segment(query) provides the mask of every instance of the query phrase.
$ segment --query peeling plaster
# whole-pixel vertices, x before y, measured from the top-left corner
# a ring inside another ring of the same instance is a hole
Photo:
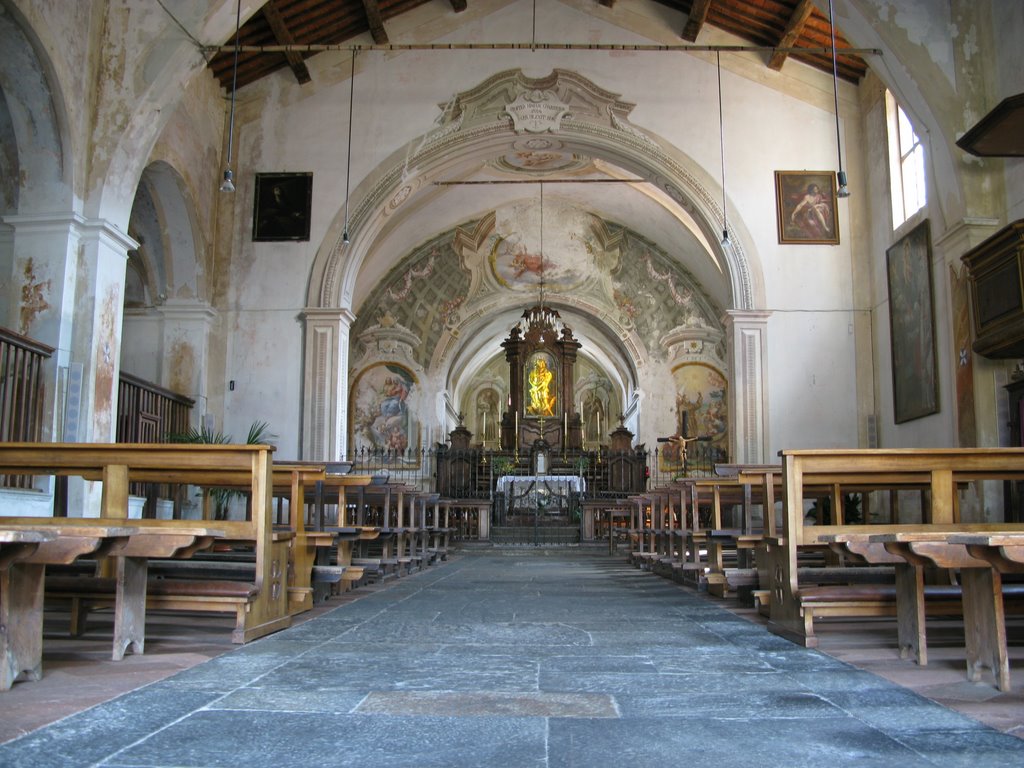
[[[879,20],[884,24],[890,24],[895,28],[903,30],[909,43],[924,48],[932,62],[944,73],[950,85],[955,86],[956,76],[956,69],[953,45],[958,33],[956,26],[951,23],[949,2],[919,2],[909,3],[904,0],[877,0],[875,4]],[[837,20],[837,27],[841,25]]]
[[[30,258],[25,261],[21,294],[20,324],[19,332],[24,335],[28,334],[37,316],[49,310],[50,306],[48,298],[52,288],[52,281],[48,279],[44,281],[39,280],[35,272],[34,260]]]
[[[166,364],[170,374],[170,380],[167,386],[172,390],[178,392],[191,392],[193,388],[193,382],[196,356],[195,351],[191,345],[184,341],[175,341],[172,346],[169,359]]]
[[[95,382],[93,411],[97,436],[114,436],[110,430],[115,390],[115,375],[116,363],[113,350],[120,348],[117,341],[117,322],[122,301],[116,286],[108,286],[102,302],[97,333],[97,343],[95,359]]]

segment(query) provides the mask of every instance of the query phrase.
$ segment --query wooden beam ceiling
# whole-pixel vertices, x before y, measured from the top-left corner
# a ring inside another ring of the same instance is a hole
[[[362,0],[362,2],[370,32],[374,43],[379,45],[389,43],[388,35],[384,27],[384,23],[380,8],[377,0]]]
[[[280,13],[276,0],[269,0],[262,8],[263,15],[277,42],[282,45],[289,45],[296,42]],[[304,84],[311,81],[311,77],[301,55],[293,51],[285,53],[287,61],[299,84]]]
[[[800,0],[789,19],[784,32],[779,42],[779,47],[784,49],[794,46],[803,32],[808,20],[815,9],[813,0]],[[781,69],[788,55],[786,51],[776,51],[769,60],[768,67],[777,71]]]
[[[695,42],[706,20],[711,3],[711,0],[694,0],[684,28],[681,34],[681,38],[690,42]]]
[[[310,81],[304,62],[317,53],[316,46],[341,45],[370,31],[375,45],[391,45],[384,23],[436,0],[254,0],[263,9],[242,25],[240,36],[241,53],[238,64],[237,87],[241,88],[287,66],[301,84]],[[682,26],[682,42],[693,44],[711,28],[722,30],[756,46],[808,50],[765,53],[765,64],[777,69],[789,58],[830,73],[832,68],[829,18],[816,10],[810,0],[655,0],[680,15],[673,18],[671,24]],[[836,29],[837,67],[839,78],[855,83],[863,77],[868,66]],[[231,37],[225,46],[210,57],[210,68],[225,89],[232,87],[234,55],[226,48],[234,43]],[[618,10],[628,5],[615,0],[598,0],[590,7]],[[455,14],[468,10],[468,0],[447,0]],[[276,51],[255,50],[251,47],[276,47]]]

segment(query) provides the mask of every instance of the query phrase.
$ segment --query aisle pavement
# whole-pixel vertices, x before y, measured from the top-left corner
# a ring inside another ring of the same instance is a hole
[[[540,766],[778,766],[1024,766],[1024,743],[823,653],[798,647],[706,600],[607,555],[568,550],[523,550],[468,553],[291,629],[272,635],[0,746],[0,766],[246,766],[250,768],[295,766]]]

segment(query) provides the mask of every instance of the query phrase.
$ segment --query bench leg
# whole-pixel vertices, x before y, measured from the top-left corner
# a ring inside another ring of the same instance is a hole
[[[148,562],[146,558],[128,557],[118,557],[117,562],[117,578],[114,623],[114,632],[112,660],[117,661],[122,660],[129,645],[134,653],[140,654],[144,653],[146,593]]]
[[[925,614],[923,568],[907,563],[897,563],[895,567],[898,643],[900,658],[905,659],[911,655],[920,666],[927,665],[927,647],[925,621]]]
[[[90,606],[82,599],[78,597],[72,597],[70,600],[70,620],[69,633],[72,638],[80,637],[84,633]]]
[[[19,677],[31,681],[39,680],[42,675],[42,639],[44,580],[45,565],[16,563],[0,571],[0,691],[9,689]]]
[[[994,673],[998,689],[1003,692],[1009,692],[1011,688],[1002,591],[1001,575],[993,568],[963,568],[961,572],[962,594],[968,679],[973,682],[980,680],[982,667],[989,667]]]

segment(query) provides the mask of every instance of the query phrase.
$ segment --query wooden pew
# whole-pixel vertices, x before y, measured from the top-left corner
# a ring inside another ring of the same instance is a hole
[[[973,682],[979,680],[983,668],[991,669],[1000,690],[1010,691],[1009,666],[1005,632],[1005,599],[1011,599],[1018,608],[1024,597],[1024,584],[1002,585],[1001,573],[1024,572],[1024,563],[1015,561],[1014,554],[1024,555],[1024,530],[1016,534],[1007,532],[1005,523],[917,526],[876,526],[883,531],[831,534],[821,537],[836,547],[858,553],[869,562],[879,562],[888,556],[895,564],[896,579],[894,590],[870,596],[886,607],[894,606],[897,619],[897,641],[902,659],[911,656],[921,665],[927,665],[926,614],[963,615],[968,675]],[[924,583],[925,568],[954,569],[959,570],[960,584],[934,586]]]
[[[9,690],[15,680],[22,676],[29,680],[39,680],[41,676],[42,641],[41,578],[37,578],[37,584],[23,586],[12,583],[11,567],[35,554],[40,544],[56,539],[56,533],[42,531],[0,530],[0,691]]]
[[[764,550],[770,593],[770,630],[812,647],[818,643],[813,630],[813,616],[830,615],[882,615],[895,613],[896,601],[863,598],[846,600],[837,589],[827,593],[813,593],[798,582],[797,554],[803,548],[836,544],[838,536],[863,534],[881,536],[919,533],[941,537],[976,532],[980,526],[989,534],[1024,531],[1023,524],[962,524],[959,518],[959,489],[968,483],[983,480],[1024,479],[1024,449],[981,448],[977,449],[799,450],[779,452],[783,462],[784,513],[781,529],[765,539]],[[832,484],[838,490],[850,488],[927,488],[929,503],[923,523],[879,526],[804,525],[804,489],[811,483]],[[931,610],[926,590],[923,603]],[[957,610],[961,610],[954,596],[951,601]],[[940,610],[942,601],[933,603]]]
[[[76,444],[0,443],[0,473],[77,476],[102,483],[101,518],[114,519],[155,536],[165,535],[168,528],[198,526],[202,521],[177,521],[127,520],[129,482],[176,483],[207,487],[246,487],[250,500],[251,520],[216,521],[213,527],[221,539],[250,547],[254,554],[254,577],[250,583],[177,580],[177,584],[167,580],[146,594],[146,608],[226,612],[234,613],[236,620],[232,640],[240,644],[290,625],[286,584],[289,541],[294,537],[290,531],[275,532],[272,527],[271,476],[272,447],[251,445]],[[85,580],[63,587],[65,596],[74,595],[81,605],[117,605],[117,579]]]

